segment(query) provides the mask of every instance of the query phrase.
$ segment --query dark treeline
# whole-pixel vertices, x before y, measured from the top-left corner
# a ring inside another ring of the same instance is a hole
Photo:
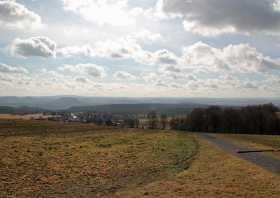
[[[206,108],[199,108],[195,109],[185,118],[176,118],[172,119],[170,124],[172,129],[183,130],[187,130],[197,132],[232,133],[261,134],[280,134],[280,120],[276,113],[280,111],[277,107],[272,104],[267,104],[265,105],[251,106],[236,108],[223,107],[213,106]]]

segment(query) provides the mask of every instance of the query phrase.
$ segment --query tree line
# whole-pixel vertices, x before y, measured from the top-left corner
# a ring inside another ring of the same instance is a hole
[[[170,121],[170,125],[172,129],[181,130],[185,130],[197,132],[227,133],[266,134],[280,134],[280,120],[277,114],[280,109],[272,104],[266,104],[264,105],[260,105],[241,107],[238,108],[228,107],[211,106],[207,108],[197,108],[192,111],[189,115],[183,118],[174,118]]]

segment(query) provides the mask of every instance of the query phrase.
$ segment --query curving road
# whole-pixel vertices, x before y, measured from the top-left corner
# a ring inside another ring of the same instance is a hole
[[[227,152],[232,154],[238,157],[253,163],[263,168],[280,175],[280,160],[264,153],[253,152],[251,153],[237,153],[237,151],[242,150],[250,150],[250,148],[234,144],[228,140],[226,140],[214,134],[204,133],[200,133],[199,136],[208,141],[215,144]]]

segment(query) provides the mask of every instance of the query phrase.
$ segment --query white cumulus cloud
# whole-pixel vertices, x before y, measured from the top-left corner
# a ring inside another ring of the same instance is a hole
[[[89,45],[85,45],[83,46],[68,46],[60,48],[59,47],[56,51],[56,55],[60,57],[67,57],[65,58],[74,57],[91,57],[95,56],[94,51],[94,49]]]
[[[14,55],[24,57],[31,57],[35,56],[48,58],[46,57],[54,57],[56,54],[56,43],[47,37],[43,37],[41,36],[39,37],[33,37],[25,39],[18,38],[13,41],[10,47],[11,53]]]
[[[64,66],[59,68],[60,72],[61,70],[64,74],[75,75],[73,76],[80,75],[85,75],[89,77],[99,79],[103,78],[107,75],[105,69],[101,66],[89,63],[85,63],[87,64],[68,65],[64,65]],[[80,76],[79,78],[81,78]]]
[[[266,72],[276,70],[280,70],[280,61],[264,55],[255,48],[248,44],[240,43],[242,44],[224,46],[224,48],[216,48],[202,42],[198,42],[183,49],[183,56],[182,60],[185,65],[194,67],[197,69],[201,68],[205,68],[211,71],[224,71],[247,72]]]
[[[41,26],[42,25],[41,18],[39,15],[28,9],[23,5],[15,1],[7,0],[1,0],[0,3],[0,26],[11,28],[26,29],[26,27],[31,28],[36,28]]]

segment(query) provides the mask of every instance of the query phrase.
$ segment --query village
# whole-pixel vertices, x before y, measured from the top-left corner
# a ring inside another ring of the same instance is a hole
[[[151,111],[146,114],[114,114],[107,112],[46,112],[34,114],[16,115],[5,115],[6,118],[13,118],[25,120],[45,120],[57,122],[68,123],[72,122],[88,124],[86,123],[93,123],[97,125],[109,126],[113,127],[126,128],[130,128],[153,129],[170,129],[170,122],[173,118],[163,114],[159,114],[155,111]]]

